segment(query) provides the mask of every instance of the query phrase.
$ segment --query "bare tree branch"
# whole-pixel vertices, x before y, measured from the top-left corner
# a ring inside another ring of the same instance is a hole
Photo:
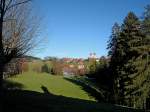
[[[5,12],[12,8],[22,4],[28,3],[29,2],[33,0],[26,0],[21,2],[15,3],[11,5],[12,1],[13,0],[10,0],[10,1],[4,11]]]
[[[3,52],[0,55],[0,58],[4,58],[4,61],[0,63],[8,63],[11,59],[16,58],[25,54],[35,47],[39,42],[38,36],[39,26],[40,26],[39,21],[37,21],[35,17],[34,19],[32,13],[30,13],[30,7],[27,3],[33,0],[8,0],[6,3],[5,0],[1,0],[1,4],[3,11],[2,9],[3,14],[2,21],[0,21],[1,24],[2,22],[2,35],[0,41],[2,41],[2,44],[0,44],[0,53]],[[21,6],[21,7],[19,6],[20,4]],[[9,10],[10,9],[12,10]]]

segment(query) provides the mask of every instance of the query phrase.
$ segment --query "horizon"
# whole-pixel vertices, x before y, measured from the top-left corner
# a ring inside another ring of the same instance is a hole
[[[52,56],[50,55],[45,57],[41,57],[43,58],[37,56],[31,55],[25,55],[28,56],[31,57],[29,56],[36,58],[42,59],[43,60],[48,57],[56,58],[61,59],[65,58],[76,59],[86,59],[90,58],[90,54],[86,57],[68,57],[70,56],[62,57]],[[99,59],[104,56],[99,56],[96,55],[96,59],[97,58]],[[104,57],[108,58],[110,56],[105,56]]]
[[[89,53],[94,52],[96,53],[98,57],[105,56],[107,56],[107,42],[109,39],[110,34],[111,36],[111,29],[114,23],[117,22],[121,24],[123,19],[124,19],[128,12],[132,11],[139,17],[141,17],[144,11],[144,7],[149,4],[148,0],[145,0],[141,2],[128,0],[125,1],[121,0],[109,1],[111,0],[100,0],[102,1],[96,0],[87,0],[89,1],[83,0],[62,0],[64,1],[58,0],[46,0],[41,5],[41,2],[36,0],[33,3],[34,12],[39,14],[38,15],[45,18],[42,21],[42,29],[44,29],[44,33],[40,36],[45,37],[46,41],[45,46],[43,49],[38,52],[37,52],[32,55],[38,57],[43,58],[49,56],[53,56],[61,58],[63,57],[78,58],[88,58],[89,54]]]

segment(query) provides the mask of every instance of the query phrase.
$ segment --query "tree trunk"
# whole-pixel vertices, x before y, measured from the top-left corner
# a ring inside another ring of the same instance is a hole
[[[3,34],[2,36],[3,32],[3,24],[4,10],[1,9],[0,25],[0,112],[3,112],[3,100],[4,96],[3,98],[4,93],[3,88],[3,74],[4,64],[4,60],[5,56],[4,56],[3,41],[3,36],[2,38]],[[2,6],[1,7],[2,9]]]
[[[3,89],[4,91],[3,86],[3,67],[4,67],[1,63],[0,65],[0,112],[3,112],[3,108],[4,104],[3,105],[4,99],[4,92]]]

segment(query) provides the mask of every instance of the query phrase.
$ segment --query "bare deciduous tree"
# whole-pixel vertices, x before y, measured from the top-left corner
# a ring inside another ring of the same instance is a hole
[[[38,39],[36,38],[39,30],[39,24],[35,17],[33,19],[29,5],[30,7],[30,1],[32,0],[0,0],[0,88],[2,88],[3,74],[3,72],[4,66],[14,58],[17,58],[22,56],[28,52],[36,46],[34,45],[37,45],[36,41]]]

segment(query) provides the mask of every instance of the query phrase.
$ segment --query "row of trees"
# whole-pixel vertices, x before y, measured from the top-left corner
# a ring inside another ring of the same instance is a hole
[[[52,65],[49,66],[48,64],[44,64],[41,69],[41,72],[45,72],[53,75],[63,75],[63,66],[64,64],[58,61],[54,60],[52,60],[50,64]]]
[[[62,75],[63,73],[63,71],[64,63],[59,60],[55,60],[54,58],[54,60],[52,59],[51,61],[47,60],[46,60],[41,61],[40,59],[38,63],[38,61],[30,62],[31,66],[32,64],[32,69],[31,70],[38,73],[46,73],[54,75]]]
[[[49,61],[45,60],[44,62],[45,64],[41,66],[40,70],[41,72],[45,72],[53,75],[64,75],[65,72],[67,72],[69,76],[70,75],[72,74],[77,75],[81,75],[85,74],[85,69],[87,68],[83,69],[78,69],[78,67],[77,63],[67,63],[61,59],[58,59],[54,58],[52,59],[49,60],[51,61],[47,60]]]
[[[113,84],[112,89],[113,87],[112,92],[114,96],[114,99],[115,103],[134,107],[141,107],[139,108],[145,107],[146,101],[150,96],[150,58],[149,60],[150,54],[150,5],[148,5],[145,9],[144,15],[142,19],[139,19],[133,12],[129,12],[127,16],[125,18],[122,24],[120,25],[117,23],[115,23],[112,29],[112,35],[110,36],[110,40],[108,46],[109,52],[109,56],[111,57],[109,66]]]
[[[91,61],[90,59],[89,65],[88,69],[89,68],[87,75],[86,73],[87,77],[92,78],[94,79],[94,83],[96,84],[98,88],[96,89],[100,89],[101,92],[103,92],[103,96],[105,96],[105,101],[111,103],[109,102],[113,103],[112,91],[110,91],[112,88],[112,79],[111,77],[109,65],[110,59],[107,57],[102,56],[97,63],[96,60],[92,59]],[[97,100],[99,100],[98,98]]]

